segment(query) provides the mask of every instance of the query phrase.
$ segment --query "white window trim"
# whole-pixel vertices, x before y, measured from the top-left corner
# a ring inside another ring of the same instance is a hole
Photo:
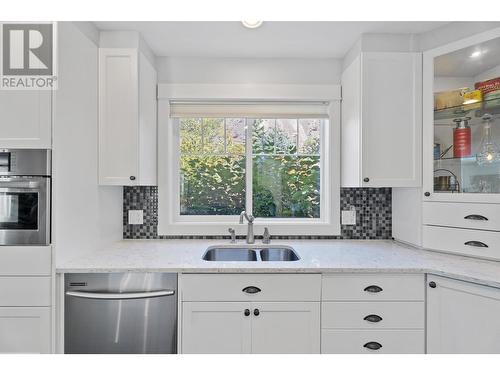
[[[235,228],[237,235],[246,235],[246,224],[239,225],[237,216],[219,216],[217,222],[200,222],[198,218],[181,217],[177,215],[178,207],[178,176],[174,175],[175,170],[169,166],[179,161],[176,129],[170,116],[170,100],[236,100],[325,101],[329,102],[329,127],[327,136],[322,145],[322,160],[329,160],[329,168],[323,172],[321,199],[326,210],[321,219],[288,219],[256,218],[254,228],[255,234],[261,234],[267,225],[272,235],[340,235],[340,85],[290,85],[286,84],[266,85],[222,84],[158,84],[158,235],[226,235],[229,227]],[[329,185],[329,189],[324,188]]]

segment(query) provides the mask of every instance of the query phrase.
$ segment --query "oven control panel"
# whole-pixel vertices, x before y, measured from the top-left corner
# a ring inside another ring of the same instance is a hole
[[[41,176],[51,176],[51,154],[50,150],[42,149],[0,149],[0,175]]]
[[[11,153],[9,152],[0,152],[0,172],[10,172],[11,170]]]

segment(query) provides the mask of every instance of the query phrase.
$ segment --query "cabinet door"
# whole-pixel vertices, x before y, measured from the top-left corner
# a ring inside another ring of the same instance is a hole
[[[139,168],[138,177],[140,185],[157,185],[157,99],[156,95],[157,83],[157,74],[154,67],[141,52],[139,55]]]
[[[428,283],[436,283],[435,288],[428,287],[427,294],[427,347],[428,353],[500,353],[500,303],[500,290],[498,289],[436,276],[428,275]]]
[[[0,353],[49,353],[51,345],[50,332],[50,307],[41,308],[31,307],[20,308],[18,307],[0,307]]]
[[[361,132],[362,162],[362,185],[368,187],[416,187],[421,185],[421,54],[404,52],[392,53],[363,53],[361,68],[361,120],[362,128]]]
[[[139,137],[138,128],[138,57],[136,49],[101,48],[99,52],[99,179],[100,185],[137,185],[138,181]]]
[[[245,316],[245,309],[250,310],[251,306],[250,303],[237,302],[184,302],[182,305],[182,339],[181,341],[182,353],[187,354],[203,354],[207,353],[222,354],[243,354],[250,353],[251,337],[251,315]]]
[[[320,302],[262,302],[253,304],[252,309],[252,353],[264,353],[268,354],[279,353],[285,354],[300,353],[320,353]]]
[[[0,93],[0,116],[2,123],[0,127],[0,148],[51,148],[51,118],[52,114],[51,105],[51,100],[52,92],[49,90],[43,91],[27,90],[23,91],[15,90],[2,90]]]

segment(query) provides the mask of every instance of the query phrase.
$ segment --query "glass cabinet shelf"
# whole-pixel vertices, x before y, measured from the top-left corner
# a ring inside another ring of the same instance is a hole
[[[488,113],[492,115],[500,115],[500,97],[495,99],[487,100],[479,102],[440,109],[434,110],[434,120],[450,120],[457,118],[466,116],[471,117],[470,125],[475,125],[481,122],[481,118],[484,114]],[[453,121],[442,123],[441,122],[435,125],[447,125],[454,126]]]
[[[496,99],[434,112],[434,150],[433,175],[434,193],[463,193],[494,194],[500,193],[500,126],[500,99]],[[470,118],[464,123],[457,123],[454,119],[466,117]],[[460,135],[456,134],[459,125],[462,126]],[[454,152],[455,147],[461,147],[459,152]],[[492,160],[485,160],[489,154]],[[490,116],[485,116],[487,112]]]

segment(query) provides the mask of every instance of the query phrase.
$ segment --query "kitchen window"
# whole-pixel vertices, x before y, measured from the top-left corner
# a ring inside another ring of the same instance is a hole
[[[290,218],[312,219],[321,217],[321,133],[324,129],[328,120],[319,118],[283,118],[279,119],[249,118],[177,118],[173,125],[179,128],[179,148],[180,158],[179,169],[180,187],[179,196],[181,216],[205,216],[238,215],[245,209],[260,218]]]
[[[160,100],[159,189],[159,234],[174,235],[225,235],[229,227],[236,228],[238,235],[246,234],[246,226],[237,224],[239,215],[244,210],[255,216],[255,231],[258,235],[267,226],[273,235],[337,235],[339,231],[338,137],[334,137],[337,124],[332,124],[332,105],[328,102],[271,102],[258,101],[254,102],[180,101],[170,100],[162,102],[169,115],[161,119],[162,104]]]

